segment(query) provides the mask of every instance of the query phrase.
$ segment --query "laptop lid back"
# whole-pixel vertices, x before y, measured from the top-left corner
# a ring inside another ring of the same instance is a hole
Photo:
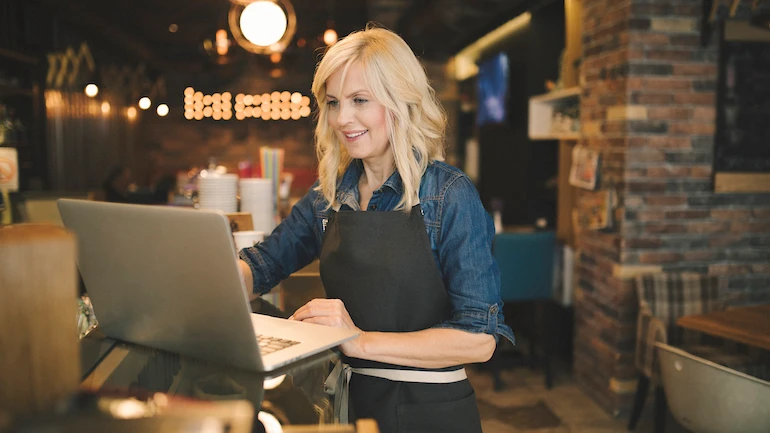
[[[226,216],[218,213],[161,206],[136,205],[62,199],[57,203],[65,226],[76,234],[78,245],[78,265],[87,291],[92,300],[100,328],[109,337],[255,371],[263,370],[250,317],[251,309],[237,269],[237,256]]]

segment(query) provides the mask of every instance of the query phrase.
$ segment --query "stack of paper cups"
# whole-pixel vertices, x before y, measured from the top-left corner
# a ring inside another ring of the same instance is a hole
[[[240,180],[241,212],[247,212],[251,214],[253,225],[253,229],[267,234],[271,233],[275,226],[274,198],[273,197],[273,184],[271,179],[261,178],[246,178]]]
[[[205,209],[218,210],[227,213],[232,213],[237,212],[237,183],[238,177],[234,174],[223,174],[209,173],[205,176],[201,176],[198,180],[198,193],[199,205],[201,209]]]

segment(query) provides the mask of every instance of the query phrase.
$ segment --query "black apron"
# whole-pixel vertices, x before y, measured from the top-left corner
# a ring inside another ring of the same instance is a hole
[[[450,317],[451,307],[448,295],[432,253],[420,206],[416,205],[409,214],[400,211],[383,212],[357,211],[330,212],[320,257],[320,275],[328,297],[341,299],[355,324],[364,331],[407,332],[426,329]],[[481,432],[480,418],[473,388],[467,379],[452,383],[429,383],[399,382],[354,373],[349,384],[351,421],[357,418],[374,418],[382,433],[470,433]],[[354,368],[382,368],[420,370],[415,368],[345,357],[344,361]]]

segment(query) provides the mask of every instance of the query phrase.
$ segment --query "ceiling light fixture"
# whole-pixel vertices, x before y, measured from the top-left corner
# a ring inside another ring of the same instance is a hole
[[[530,23],[532,16],[530,12],[524,12],[496,29],[483,36],[468,46],[464,48],[454,56],[455,78],[459,81],[475,76],[478,72],[478,67],[476,63],[485,51],[491,47],[507,39],[513,34],[526,26]]]
[[[142,97],[139,101],[138,103],[139,107],[143,110],[147,110],[151,106],[151,102],[150,98],[146,97]]]
[[[230,42],[227,36],[227,32],[223,29],[218,29],[215,35],[215,43],[216,51],[218,55],[222,56],[226,55],[229,49]]]
[[[98,86],[95,84],[91,83],[86,86],[84,91],[87,96],[92,98],[96,96],[98,94],[99,90]]]
[[[159,104],[156,109],[157,114],[162,117],[165,117],[169,112],[169,108],[167,104]]]
[[[323,37],[323,39],[324,43],[330,46],[336,43],[338,39],[338,35],[336,31],[331,26],[324,32]]]
[[[228,20],[231,32],[239,45],[248,51],[259,54],[270,54],[276,52],[283,52],[295,34],[296,28],[296,16],[290,0],[230,0],[232,4],[228,16]]]
[[[335,29],[334,14],[334,0],[327,0],[326,7],[327,5],[327,28],[323,34],[322,38],[324,43],[328,46],[330,46],[336,43],[338,39],[338,35]]]

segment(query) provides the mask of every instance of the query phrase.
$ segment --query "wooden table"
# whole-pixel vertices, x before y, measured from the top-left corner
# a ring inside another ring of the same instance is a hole
[[[752,346],[770,350],[770,304],[754,306],[739,307],[703,314],[683,316],[677,320],[677,325],[689,329],[694,330],[715,336],[735,341]]]

